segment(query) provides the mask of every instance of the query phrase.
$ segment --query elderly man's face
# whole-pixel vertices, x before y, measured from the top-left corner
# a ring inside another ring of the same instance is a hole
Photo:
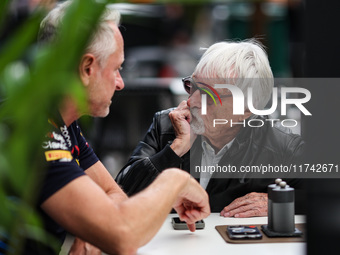
[[[202,103],[201,96],[202,90],[198,89],[192,93],[188,100],[192,117],[191,124],[194,133],[206,136],[210,141],[211,139],[215,140],[221,138],[222,140],[224,136],[239,132],[238,131],[243,125],[230,125],[231,120],[234,123],[240,122],[249,116],[237,115],[233,115],[233,99],[231,93],[228,89],[215,89],[221,98],[222,106],[216,97],[216,105],[209,95],[207,95],[207,112],[205,116],[201,114]],[[214,87],[214,84],[219,82],[213,79],[202,79],[197,77],[193,77],[198,87],[205,88],[204,84]],[[229,122],[226,124],[213,126],[214,124],[214,119],[223,119]]]
[[[114,53],[108,56],[107,61],[101,65],[97,61],[93,65],[93,75],[91,79],[90,83],[88,87],[88,101],[90,110],[90,114],[95,117],[103,117],[107,116],[109,112],[109,108],[112,102],[112,98],[116,90],[118,91],[124,89],[124,83],[120,74],[119,70],[124,60],[124,50],[123,52],[124,45],[122,36],[117,26],[112,23],[110,23],[114,31],[116,43],[116,49]]]

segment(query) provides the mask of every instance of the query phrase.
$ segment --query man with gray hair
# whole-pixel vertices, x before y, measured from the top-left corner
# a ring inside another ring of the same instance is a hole
[[[211,45],[204,53],[191,76],[183,78],[183,85],[189,96],[188,100],[181,102],[177,108],[157,112],[154,116],[153,122],[143,140],[138,144],[128,162],[119,173],[116,180],[130,196],[148,186],[157,175],[164,169],[168,167],[179,167],[193,175],[207,191],[212,212],[220,212],[221,216],[228,217],[242,217],[267,216],[267,185],[274,183],[274,179],[252,178],[238,174],[223,175],[212,171],[201,171],[196,175],[195,166],[205,170],[212,166],[231,167],[238,169],[242,166],[248,166],[264,164],[278,165],[292,162],[301,155],[304,142],[299,135],[292,134],[290,130],[266,121],[267,117],[253,115],[245,103],[243,113],[237,115],[233,113],[235,97],[231,90],[242,90],[246,100],[248,88],[252,90],[252,104],[255,109],[262,111],[270,99],[273,87],[273,76],[266,53],[260,44],[254,40],[237,42],[221,42]],[[292,187],[299,188],[302,184],[301,180],[291,179],[287,181]],[[246,124],[250,121],[259,125],[264,124],[260,127],[252,127]],[[220,124],[215,124],[218,119]]]
[[[38,201],[38,206],[41,211],[45,229],[59,240],[61,246],[67,231],[80,238],[74,247],[70,254],[85,254],[88,245],[79,240],[87,241],[108,254],[134,254],[138,248],[148,242],[156,233],[172,208],[176,210],[182,220],[186,221],[190,230],[195,231],[195,221],[199,220],[208,216],[210,212],[207,194],[189,174],[174,168],[167,169],[160,174],[152,185],[132,198],[128,198],[120,188],[100,161],[86,141],[77,123],[79,117],[86,114],[96,117],[104,117],[108,115],[111,102],[114,92],[124,89],[124,83],[119,71],[124,60],[123,39],[118,27],[119,21],[119,13],[107,9],[88,46],[83,54],[77,67],[80,79],[86,91],[88,109],[80,109],[74,99],[70,96],[63,99],[59,108],[60,116],[49,119],[50,127],[42,146],[44,150],[44,159],[47,165],[47,170]],[[58,29],[70,2],[67,1],[59,5],[48,14],[41,24],[40,40],[52,43],[58,36]],[[24,254],[55,254],[53,250],[28,239]]]

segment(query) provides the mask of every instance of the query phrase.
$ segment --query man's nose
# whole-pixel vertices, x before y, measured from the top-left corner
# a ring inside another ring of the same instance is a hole
[[[122,90],[125,86],[123,79],[121,76],[119,71],[117,71],[116,84],[116,90],[118,91]]]
[[[194,107],[201,108],[201,95],[199,91],[200,90],[196,90],[193,94],[189,95],[187,102],[187,105],[190,107]]]

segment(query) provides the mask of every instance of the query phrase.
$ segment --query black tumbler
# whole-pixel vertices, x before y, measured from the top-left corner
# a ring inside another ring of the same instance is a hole
[[[268,229],[273,230],[273,225],[272,218],[273,220],[272,213],[272,201],[270,197],[273,196],[270,194],[274,188],[279,187],[280,182],[282,182],[282,179],[278,178],[274,181],[276,182],[273,184],[268,185],[268,191],[267,189],[268,195]]]
[[[278,187],[273,188],[268,196],[268,200],[271,200],[271,209],[272,207],[271,215],[268,214],[268,223],[271,222],[272,226],[271,230],[277,233],[294,233],[295,229],[295,221],[294,216],[295,212],[294,207],[294,188],[290,187],[286,183],[285,181],[280,182]]]

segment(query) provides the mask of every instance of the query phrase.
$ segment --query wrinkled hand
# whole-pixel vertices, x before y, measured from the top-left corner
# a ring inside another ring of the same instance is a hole
[[[259,193],[253,192],[241,197],[236,199],[222,210],[220,214],[221,216],[228,217],[232,217],[241,218],[259,216],[267,216],[268,202],[268,194],[266,193]]]
[[[196,231],[195,222],[205,218],[210,214],[210,210],[208,194],[206,192],[199,184],[194,178],[190,178],[188,183],[175,202],[173,207],[178,214],[181,220],[186,222],[190,231],[192,232]]]
[[[180,103],[178,107],[169,113],[169,117],[171,121],[175,131],[176,138],[171,145],[172,150],[179,156],[183,156],[190,149],[192,144],[196,137],[192,132],[191,134],[190,122],[191,116],[189,106],[185,100]]]
[[[100,255],[102,254],[101,250],[100,250],[94,246],[78,238],[75,238],[75,239],[70,250],[68,254],[71,255]]]

